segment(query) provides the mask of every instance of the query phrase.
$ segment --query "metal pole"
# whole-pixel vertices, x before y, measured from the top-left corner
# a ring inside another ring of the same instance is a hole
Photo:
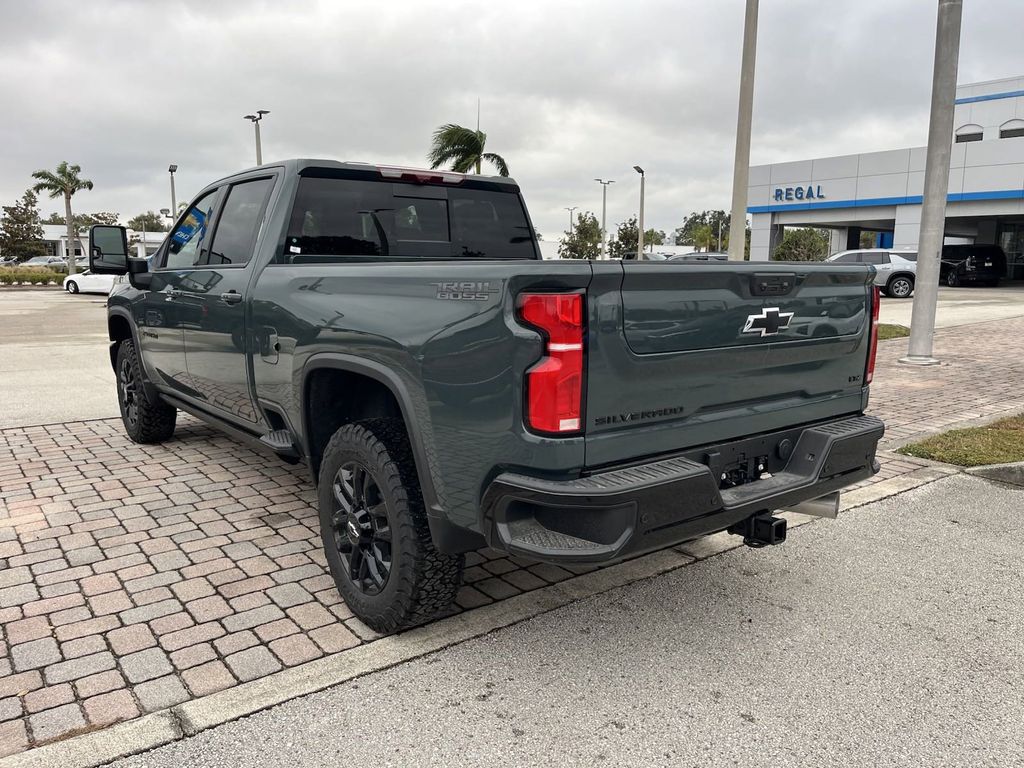
[[[953,138],[953,128],[962,10],[962,0],[939,0],[938,9],[931,107],[918,252],[916,285],[913,303],[908,354],[901,362],[922,365],[931,365],[939,363],[932,355],[941,254],[944,238],[945,209],[947,200],[949,172]]]
[[[641,180],[640,189],[639,217],[638,228],[637,260],[643,260],[644,234],[644,205],[645,183],[645,173],[640,169]]]
[[[145,258],[147,256],[146,247],[146,231],[145,212],[142,217],[142,258]]]
[[[744,27],[739,101],[734,168],[731,221],[729,235],[729,260],[744,261],[745,249],[746,212],[749,172],[752,113],[758,10],[758,0],[747,0]]]
[[[606,211],[607,189],[607,184],[602,182],[603,190],[602,217],[601,247],[600,258],[602,260],[606,260]]]
[[[177,210],[176,201],[174,174],[173,172],[170,173],[171,195],[172,201],[171,214],[172,218],[176,217]]]
[[[615,183],[614,180],[605,181],[599,178],[594,180],[603,185],[602,219],[601,222],[601,245],[599,259],[606,260],[606,236],[607,232],[606,228],[607,192],[607,188],[611,183]]]
[[[565,207],[569,214],[569,237],[571,238],[573,234],[574,227],[573,214],[578,207]]]
[[[255,129],[256,157],[256,162],[257,166],[262,166],[262,159],[261,142],[259,120],[253,121]]]
[[[718,252],[721,253],[722,249],[722,224],[723,222],[721,217],[719,217],[718,230]]]

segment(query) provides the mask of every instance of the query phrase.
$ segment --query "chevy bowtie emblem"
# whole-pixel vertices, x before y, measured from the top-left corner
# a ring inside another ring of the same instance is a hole
[[[764,308],[761,313],[748,316],[741,333],[760,333],[761,337],[776,335],[782,330],[788,329],[794,314],[793,312],[782,312],[777,308]]]

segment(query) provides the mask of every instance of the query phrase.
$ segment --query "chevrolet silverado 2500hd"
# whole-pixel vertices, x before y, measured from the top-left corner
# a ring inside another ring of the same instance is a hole
[[[522,557],[555,563],[604,563],[719,531],[734,532],[756,547],[785,539],[784,507],[834,513],[837,490],[874,474],[883,424],[865,413],[875,354],[878,301],[870,265],[544,260],[517,185],[509,179],[326,161],[293,160],[254,168],[210,184],[187,206],[151,262],[129,257],[123,228],[94,226],[90,259],[94,273],[125,274],[108,299],[110,353],[125,430],[136,443],[170,439],[181,409],[293,462],[307,462],[317,489],[322,537],[331,573],[352,611],[375,630],[392,631],[426,620],[449,607],[459,587],[465,552],[487,545]]]

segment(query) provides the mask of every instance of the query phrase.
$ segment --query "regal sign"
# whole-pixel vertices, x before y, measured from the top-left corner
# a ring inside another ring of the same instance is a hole
[[[784,187],[776,187],[774,190],[774,201],[786,201],[818,199],[826,197],[823,193],[821,185],[806,185],[808,186]]]

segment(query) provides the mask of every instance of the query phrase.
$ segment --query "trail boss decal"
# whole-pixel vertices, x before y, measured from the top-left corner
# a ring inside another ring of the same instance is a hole
[[[486,301],[493,295],[498,293],[498,289],[491,287],[491,282],[454,282],[439,282],[430,284],[436,288],[436,298],[443,300]]]

